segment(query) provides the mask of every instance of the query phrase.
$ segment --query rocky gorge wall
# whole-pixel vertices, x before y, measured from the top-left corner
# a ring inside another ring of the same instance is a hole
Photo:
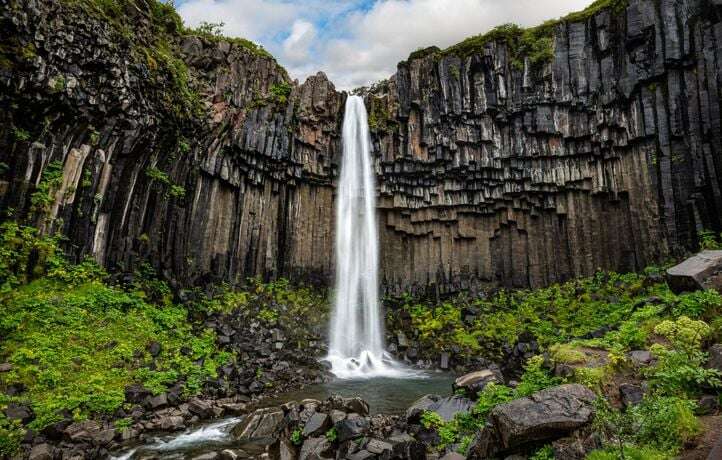
[[[512,45],[493,39],[471,51],[433,50],[412,55],[389,80],[363,91],[370,114],[379,190],[382,279],[387,292],[444,293],[490,285],[537,286],[603,269],[632,270],[695,247],[700,229],[720,229],[722,167],[720,121],[721,7],[709,0],[632,0],[621,11],[603,10],[577,22],[562,21],[553,27],[551,57],[540,64],[515,53]],[[127,270],[146,260],[178,285],[241,280],[249,276],[284,276],[327,283],[333,274],[334,186],[340,160],[340,131],[345,97],[321,73],[298,85],[268,54],[243,41],[182,32],[175,16],[150,0],[127,0],[119,17],[87,6],[93,1],[0,0],[0,204],[5,215],[27,219],[49,232],[59,231],[68,237],[67,247],[77,258],[89,254],[112,269]]]

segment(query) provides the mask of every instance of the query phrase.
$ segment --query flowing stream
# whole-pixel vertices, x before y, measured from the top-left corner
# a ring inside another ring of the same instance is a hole
[[[381,377],[405,377],[410,372],[394,362],[384,349],[383,333],[378,296],[378,235],[376,217],[375,183],[370,148],[370,140],[366,109],[362,98],[358,96],[349,96],[346,103],[342,134],[343,144],[343,157],[336,206],[336,277],[334,309],[331,322],[329,353],[326,359],[331,363],[333,374],[342,379]]]

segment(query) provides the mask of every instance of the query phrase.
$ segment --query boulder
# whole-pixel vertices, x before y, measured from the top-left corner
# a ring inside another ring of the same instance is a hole
[[[443,398],[437,395],[426,395],[415,402],[406,412],[406,419],[408,423],[419,423],[421,415],[426,411],[432,411],[437,413],[446,421],[452,420],[457,413],[468,412],[474,406],[474,402],[467,398],[457,395]]]
[[[211,403],[207,401],[194,398],[188,402],[188,409],[192,414],[196,415],[202,419],[206,419],[212,417],[214,414],[213,407]]]
[[[168,399],[166,393],[162,393],[158,395],[150,398],[148,401],[150,408],[155,409],[160,409],[166,407],[168,404]]]
[[[668,269],[666,273],[667,277],[667,282],[671,290],[677,294],[687,291],[693,291],[707,289],[715,289],[722,292],[722,250],[705,250],[675,266]]]
[[[283,411],[279,408],[265,408],[257,410],[250,414],[240,423],[232,429],[232,434],[235,439],[245,441],[263,438],[272,438],[276,437],[281,427],[284,416]]]
[[[707,364],[709,368],[718,370],[718,371],[722,372],[722,344],[714,344],[708,349],[709,356]]]
[[[485,369],[470,373],[457,378],[453,385],[453,390],[463,390],[468,394],[472,396],[483,390],[486,385],[492,382],[497,383],[503,383],[503,377],[498,369],[489,369]]]
[[[301,460],[319,460],[334,459],[335,456],[330,443],[323,435],[322,437],[310,438],[306,439],[303,444],[298,459]]]
[[[207,452],[191,457],[191,460],[216,460],[220,458],[220,454],[217,452]]]
[[[168,431],[176,431],[181,430],[185,428],[184,420],[182,416],[165,416],[160,419],[158,424],[161,430]]]
[[[368,419],[359,416],[349,417],[334,424],[336,430],[338,442],[344,442],[350,439],[353,439],[364,434],[368,431],[370,425]]]
[[[142,404],[148,398],[152,396],[152,392],[141,385],[135,384],[126,387],[124,391],[125,395],[125,400],[130,403],[135,404]]]
[[[373,453],[368,451],[368,450],[363,449],[356,452],[349,454],[347,454],[345,458],[348,460],[368,460],[376,457],[377,456]]]
[[[65,430],[65,435],[70,441],[77,442],[92,442],[97,435],[98,437],[102,430],[102,427],[97,422],[90,420],[80,422],[71,424]]]
[[[50,444],[44,443],[33,447],[29,455],[28,460],[53,460],[53,453],[54,449]]]
[[[621,400],[625,408],[626,407],[634,406],[642,402],[644,395],[644,391],[642,387],[637,385],[625,383],[619,386],[619,391]]]
[[[11,371],[13,368],[12,364],[8,363],[0,363],[0,373],[3,373]]]
[[[20,423],[26,424],[33,420],[35,417],[32,409],[28,406],[15,403],[9,403],[4,411],[6,417],[11,420],[18,420],[22,422]]]
[[[715,395],[703,395],[698,402],[698,413],[701,415],[707,415],[715,413],[719,409],[718,397]]]
[[[365,416],[369,414],[369,406],[364,400],[358,397],[346,398],[335,395],[328,399],[331,409],[340,410],[349,413],[356,413],[362,416]]]
[[[387,451],[393,451],[393,444],[388,442],[377,439],[372,439],[368,441],[368,442],[365,448],[370,452],[376,454],[381,454]]]
[[[148,346],[148,350],[149,354],[153,357],[157,357],[160,354],[161,350],[161,344],[156,341],[152,341]]]
[[[326,413],[316,412],[309,418],[305,425],[303,430],[303,434],[304,438],[311,437],[319,436],[324,434],[330,428],[331,424],[330,418]]]
[[[446,454],[439,460],[466,460],[465,456],[459,453],[455,452],[450,452]]]
[[[531,442],[551,440],[559,438],[591,422],[594,416],[594,408],[593,404],[596,397],[592,391],[580,384],[566,384],[540,391],[528,397],[519,399],[496,407],[491,411],[490,421],[504,449]]]
[[[652,361],[653,357],[650,351],[646,350],[634,350],[630,351],[628,355],[633,365],[637,367],[641,367],[649,365]]]

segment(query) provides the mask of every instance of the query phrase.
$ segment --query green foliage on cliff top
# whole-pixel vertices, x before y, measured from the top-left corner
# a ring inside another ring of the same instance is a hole
[[[506,24],[498,26],[483,34],[467,38],[461,42],[443,50],[433,47],[417,50],[408,57],[409,61],[432,55],[438,56],[453,55],[464,57],[482,52],[485,46],[493,42],[498,42],[506,44],[512,66],[519,71],[523,68],[524,59],[528,58],[532,68],[538,68],[542,65],[551,61],[554,55],[554,33],[556,26],[562,23],[568,23],[585,21],[606,8],[619,15],[627,6],[629,0],[597,0],[582,11],[572,13],[559,19],[547,21],[537,27],[523,28],[515,24]]]
[[[233,358],[227,353],[217,351],[214,333],[193,325],[185,308],[171,304],[168,288],[147,270],[137,274],[137,281],[130,286],[119,287],[106,284],[104,271],[89,260],[78,265],[67,263],[57,246],[58,238],[38,236],[37,230],[10,222],[4,224],[0,249],[0,283],[4,291],[0,297],[0,337],[0,362],[12,363],[12,369],[0,375],[0,388],[18,384],[26,389],[17,396],[0,395],[0,408],[10,402],[29,404],[36,415],[30,428],[39,429],[61,418],[60,412],[67,410],[78,420],[97,415],[110,414],[123,405],[125,386],[137,382],[157,393],[180,381],[187,395],[197,393],[207,378],[216,376],[216,368]],[[6,455],[12,450],[18,429],[0,419],[0,447]],[[147,350],[153,341],[160,343],[161,353],[153,359]]]
[[[212,23],[204,21],[197,27],[184,29],[186,34],[199,36],[214,42],[224,41],[236,45],[249,51],[255,55],[271,59],[275,61],[274,57],[260,45],[246,39],[237,37],[228,37],[223,35],[222,32],[225,23],[221,22],[217,23]]]

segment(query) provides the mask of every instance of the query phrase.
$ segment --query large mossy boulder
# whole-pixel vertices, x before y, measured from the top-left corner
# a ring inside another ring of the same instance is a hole
[[[587,387],[577,384],[565,384],[540,391],[530,396],[497,406],[490,412],[489,425],[478,433],[469,451],[480,458],[490,457],[498,453],[512,450],[531,443],[551,441],[566,436],[572,432],[587,425],[593,420],[596,395]]]

